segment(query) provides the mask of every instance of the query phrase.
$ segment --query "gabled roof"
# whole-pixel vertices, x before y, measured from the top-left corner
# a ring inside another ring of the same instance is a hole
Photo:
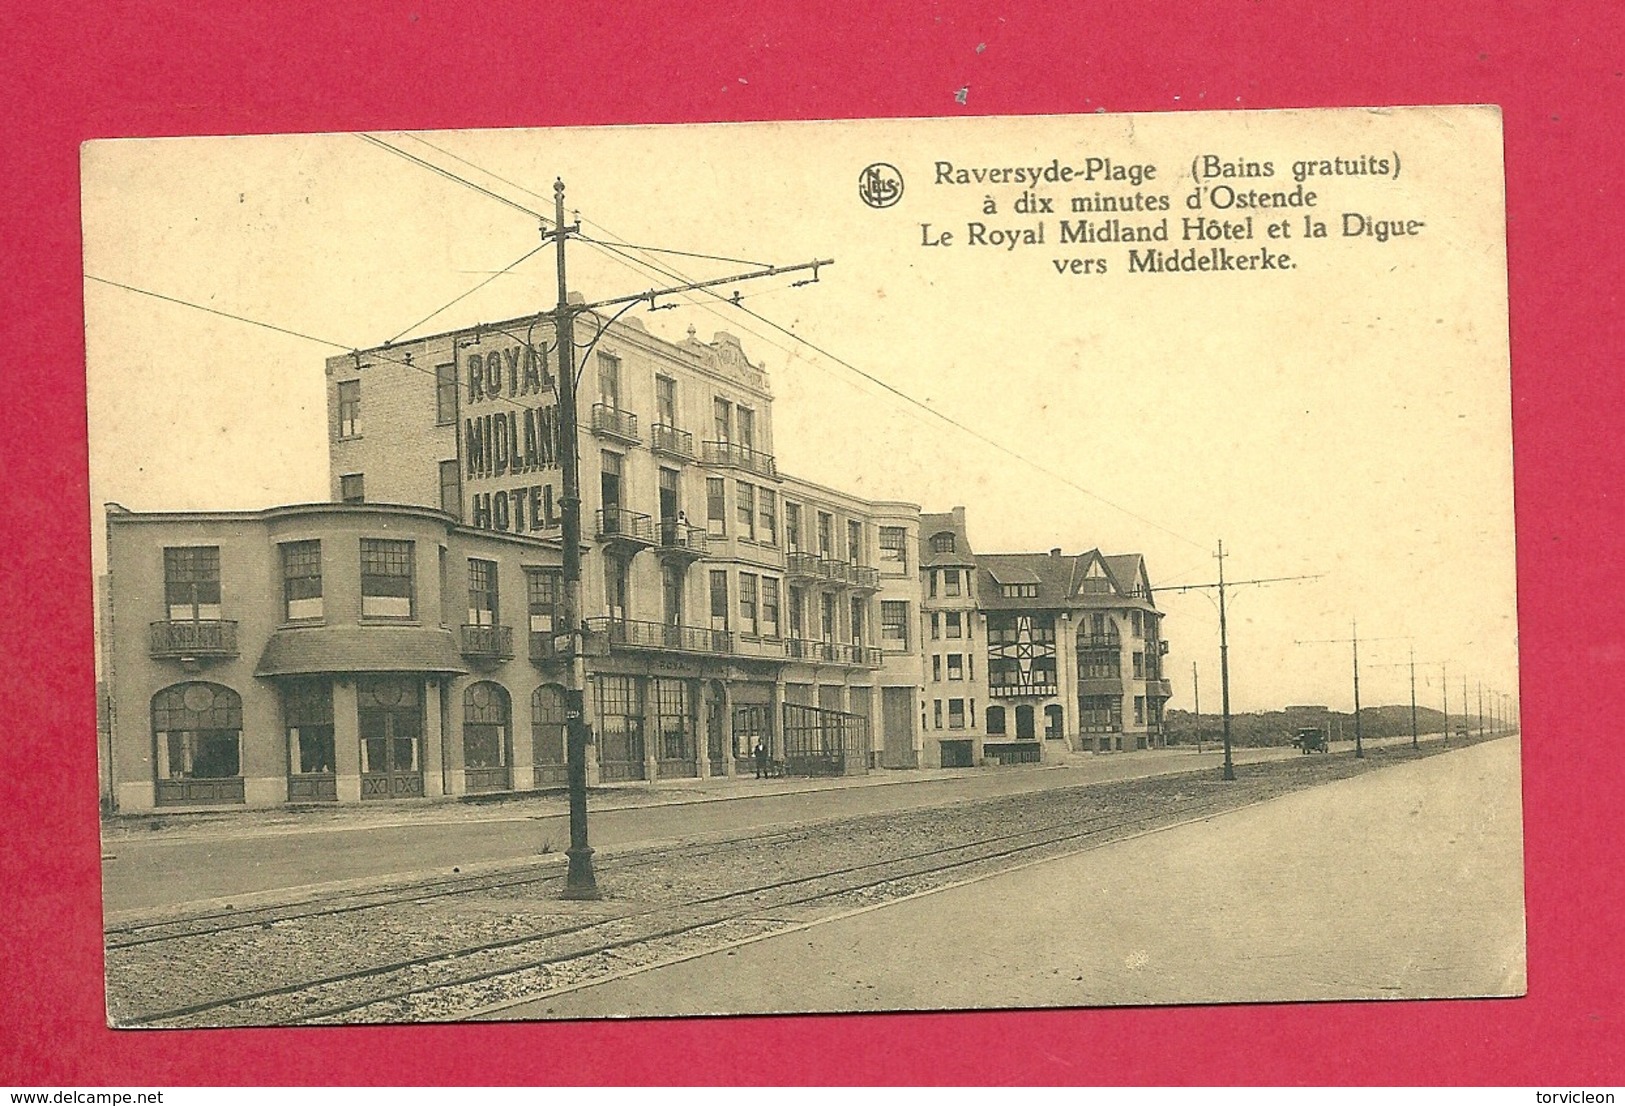
[[[948,513],[922,513],[920,517],[920,564],[921,568],[940,567],[974,567],[978,561],[969,542],[962,507]],[[950,553],[933,553],[932,548],[932,538],[944,532],[954,534],[956,548]]]

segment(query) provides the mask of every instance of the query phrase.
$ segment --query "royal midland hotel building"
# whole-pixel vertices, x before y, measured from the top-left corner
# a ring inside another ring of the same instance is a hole
[[[1164,641],[1139,557],[972,554],[962,510],[931,516],[912,503],[868,501],[785,474],[775,460],[770,382],[730,334],[670,343],[638,325],[583,315],[576,333],[595,340],[578,371],[589,780],[595,784],[750,773],[758,739],[787,774],[843,774],[883,769],[1017,763],[1159,743],[1168,685],[1159,677]],[[331,501],[246,512],[139,512],[107,504],[108,569],[101,600],[103,794],[114,811],[395,800],[553,789],[565,785],[564,694],[570,638],[562,621],[559,425],[549,322],[526,319],[437,335],[327,361]]]

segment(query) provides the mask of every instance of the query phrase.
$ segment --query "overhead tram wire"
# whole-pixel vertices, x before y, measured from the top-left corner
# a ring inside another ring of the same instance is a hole
[[[740,300],[705,289],[700,289],[713,299],[732,306],[910,404],[1092,499],[1144,524],[1205,551],[1206,545],[1130,510],[984,435],[819,346],[751,309],[742,306]],[[739,260],[631,244],[604,224],[577,216],[580,222],[591,224],[618,241],[619,245],[579,235],[579,240],[621,259],[623,263],[652,271],[666,278],[687,283],[691,278],[674,267],[629,256],[624,250],[664,253],[744,264],[758,264]],[[407,137],[525,194],[542,199],[546,198],[526,187],[410,132],[402,132]],[[378,144],[489,195],[494,194],[446,170],[373,139]],[[690,302],[719,318],[726,316],[689,295]],[[784,347],[747,328],[742,328],[785,352]],[[514,202],[498,196],[509,205]]]
[[[546,248],[550,243],[543,241],[500,271],[492,273],[476,285],[389,338],[383,344],[388,346],[468,297],[473,295],[500,277],[508,274],[537,253]]]
[[[374,348],[364,352],[355,346],[214,308],[162,293],[85,273],[85,279],[133,293],[271,331],[331,348],[359,359],[363,356],[395,364],[438,380],[438,376],[433,368],[418,365],[409,359],[390,355],[384,348]],[[507,396],[491,396],[493,402],[510,406],[521,411],[528,409],[528,405]],[[508,332],[487,324],[471,328],[486,333],[503,333],[524,344],[523,340]]]
[[[363,132],[352,132],[356,137],[392,154],[531,216],[544,228],[551,226],[551,220],[536,211],[435,164]]]
[[[858,367],[733,299],[707,289],[699,289],[714,299],[737,309],[897,397],[1008,456],[1110,508],[1196,548],[1207,549],[1204,544],[1120,505],[976,430]],[[432,163],[366,134],[356,132],[358,137],[421,166],[540,219],[541,214]],[[584,243],[619,256],[626,261],[687,283],[689,278],[676,269],[631,257],[612,244],[581,236]],[[498,180],[502,178],[488,170],[422,139],[416,140]],[[595,220],[582,220],[599,227],[612,237],[624,242],[624,238]],[[504,180],[506,184],[534,196],[538,194],[520,185]],[[628,249],[650,249],[628,243]]]

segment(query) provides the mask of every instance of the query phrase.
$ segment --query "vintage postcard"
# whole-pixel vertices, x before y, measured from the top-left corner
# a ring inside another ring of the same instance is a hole
[[[1504,196],[1499,111],[1448,107],[93,141],[82,158],[108,1019],[126,1028],[1518,995],[1525,975]]]

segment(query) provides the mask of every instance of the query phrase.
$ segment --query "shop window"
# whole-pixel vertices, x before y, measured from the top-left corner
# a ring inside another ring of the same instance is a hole
[[[288,746],[290,776],[333,775],[335,768],[334,731],[332,685],[329,680],[313,680],[290,681],[282,690],[283,714]]]

